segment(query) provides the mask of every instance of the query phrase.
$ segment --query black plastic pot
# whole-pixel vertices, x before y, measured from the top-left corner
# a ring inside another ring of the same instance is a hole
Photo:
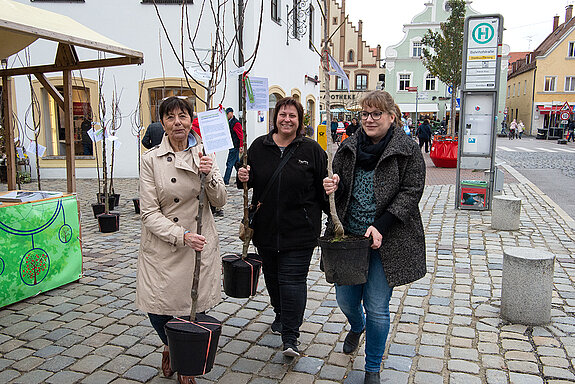
[[[189,322],[189,316],[176,318],[168,322],[165,326],[165,330],[168,340],[171,366],[172,370],[177,372],[181,375],[188,376],[195,376],[204,375],[212,370],[214,362],[222,327],[220,322],[216,319],[210,316],[203,314],[198,314],[194,322]]]
[[[369,268],[370,247],[371,239],[363,237],[346,237],[345,239],[334,241],[333,237],[328,237],[324,236],[319,238],[319,244],[321,248],[323,269],[325,273],[327,282],[342,285],[350,285],[363,284],[367,281],[367,277]]]
[[[119,205],[120,201],[120,194],[112,194],[109,196],[113,197],[114,201],[114,207],[117,207]]]
[[[99,228],[100,232],[104,233],[108,233],[115,232],[119,230],[119,223],[120,213],[111,213],[107,214],[103,213],[97,216]]]
[[[140,202],[139,198],[134,198],[132,199],[135,211],[136,214],[140,214]]]
[[[253,253],[249,253],[245,259],[241,259],[241,255],[233,254],[227,254],[222,257],[223,275],[223,284],[226,295],[235,298],[248,298],[256,294],[258,281],[262,262],[262,258],[257,254]]]
[[[105,212],[105,205],[102,203],[94,203],[96,204],[91,204],[94,216],[94,218],[95,218],[99,217],[97,216]]]
[[[109,194],[108,197],[108,206],[109,210],[114,210],[114,209],[117,205],[115,195],[111,194]],[[103,203],[105,202],[105,194],[101,193],[97,193],[97,196],[98,202]]]

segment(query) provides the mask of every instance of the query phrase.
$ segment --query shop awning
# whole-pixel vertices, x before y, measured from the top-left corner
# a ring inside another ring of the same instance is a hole
[[[551,114],[556,114],[560,113],[562,106],[563,105],[544,106],[546,105],[537,105],[537,110],[542,114],[548,114],[553,113]],[[571,106],[571,111],[573,114],[574,110],[574,106]]]
[[[422,103],[418,103],[417,106],[417,112],[419,113],[423,113],[427,112],[429,113],[438,112],[438,105],[436,104]],[[398,105],[402,113],[405,112],[416,112],[416,104],[414,103],[400,103]]]

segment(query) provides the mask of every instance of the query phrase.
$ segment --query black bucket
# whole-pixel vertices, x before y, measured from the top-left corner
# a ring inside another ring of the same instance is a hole
[[[107,214],[103,213],[97,216],[99,228],[99,231],[103,233],[108,233],[115,232],[119,230],[119,221],[120,215],[117,213],[111,213]]]
[[[113,209],[117,206],[116,201],[115,195],[109,194],[108,195],[108,206],[109,210],[115,210]],[[101,193],[97,193],[98,202],[102,203],[102,205],[105,201],[105,194]]]
[[[140,214],[140,202],[139,198],[134,198],[132,199],[135,211],[136,214]]]
[[[120,201],[120,194],[112,194],[110,195],[114,200],[114,207],[117,207],[119,205]]]
[[[241,255],[233,254],[227,254],[222,257],[223,275],[223,284],[226,295],[235,298],[248,298],[256,294],[257,290],[257,286],[261,269],[262,259],[258,254],[252,253],[248,253],[246,258],[242,260]]]
[[[207,374],[213,367],[214,362],[222,327],[220,322],[216,319],[210,316],[203,314],[198,314],[194,322],[189,322],[189,316],[176,318],[168,322],[165,326],[165,330],[168,340],[170,355],[171,369],[181,375],[188,376],[197,376]]]
[[[95,218],[99,217],[97,216],[105,212],[105,205],[102,203],[94,203],[96,204],[91,204],[92,210],[93,210],[94,218]]]
[[[328,237],[323,236],[319,238],[319,244],[321,248],[323,268],[325,273],[326,281],[330,283],[335,283],[339,285],[351,285],[364,284],[367,280],[370,258],[370,247],[371,239],[363,237],[346,237],[344,240],[334,241],[332,236]]]

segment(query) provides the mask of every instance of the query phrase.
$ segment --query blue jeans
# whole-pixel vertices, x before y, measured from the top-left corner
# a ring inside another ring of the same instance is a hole
[[[230,149],[229,150],[228,155],[226,163],[226,168],[224,176],[224,182],[226,185],[230,183],[229,182],[231,176],[232,170],[236,164],[239,160],[239,148],[232,148]]]
[[[367,283],[357,285],[336,285],[336,297],[339,306],[349,321],[352,331],[361,332],[365,327],[366,331],[365,354],[365,372],[379,372],[390,327],[389,303],[393,288],[389,287],[381,261],[379,251],[371,249],[370,262]],[[363,309],[365,307],[365,316]]]

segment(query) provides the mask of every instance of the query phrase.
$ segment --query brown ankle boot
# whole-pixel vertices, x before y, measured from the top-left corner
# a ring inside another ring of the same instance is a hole
[[[168,378],[172,376],[173,376],[174,373],[171,368],[169,351],[168,350],[164,350],[163,352],[162,350],[162,361],[161,365],[162,371],[164,376]]]
[[[178,380],[179,384],[197,384],[194,376],[186,376],[178,374]]]

